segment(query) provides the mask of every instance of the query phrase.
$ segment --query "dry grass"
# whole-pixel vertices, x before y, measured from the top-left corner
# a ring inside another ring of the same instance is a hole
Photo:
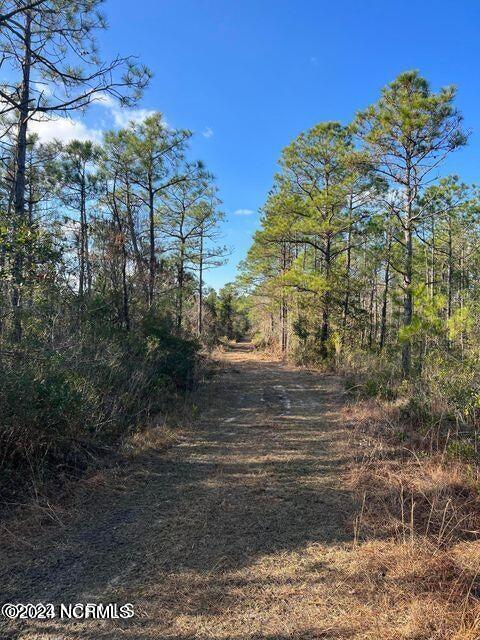
[[[136,617],[130,621],[78,622],[73,628],[52,620],[49,629],[39,623],[22,628],[22,640],[243,640],[480,640],[479,584],[478,504],[474,478],[461,463],[448,467],[445,460],[406,451],[397,438],[399,407],[368,402],[342,407],[340,386],[335,378],[263,361],[258,353],[239,350],[219,353],[221,374],[192,401],[206,408],[199,419],[188,422],[175,447],[168,447],[170,436],[162,417],[150,428],[132,438],[136,449],[128,465],[99,472],[85,481],[75,517],[52,527],[39,546],[5,559],[4,588],[16,598],[80,601],[86,596],[106,602],[135,602]],[[352,509],[352,494],[356,495],[358,508]]]
[[[480,519],[479,472],[466,463],[450,459],[443,453],[427,453],[422,442],[409,439],[408,447],[401,445],[403,430],[400,407],[396,404],[370,400],[358,402],[344,409],[344,419],[350,423],[355,448],[362,453],[350,471],[349,484],[361,503],[354,524],[357,553],[352,559],[352,572],[368,584],[367,576],[378,575],[382,585],[382,591],[391,611],[405,610],[401,630],[397,637],[448,640],[478,640],[480,636]]]

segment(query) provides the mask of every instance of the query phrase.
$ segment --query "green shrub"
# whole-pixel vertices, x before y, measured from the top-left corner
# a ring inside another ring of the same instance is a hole
[[[392,364],[390,360],[377,354],[360,351],[354,351],[342,354],[342,359],[339,365],[340,372],[343,372],[346,378],[346,387],[349,392],[357,398],[371,398],[375,397],[386,400],[392,400],[397,397],[399,390],[399,374],[396,366]]]
[[[459,459],[466,461],[475,462],[478,458],[478,453],[475,446],[473,442],[470,442],[466,440],[455,439],[450,441],[447,447],[447,454],[451,457]]]
[[[25,475],[38,481],[59,472],[75,473],[131,432],[140,423],[144,424],[149,415],[162,409],[177,394],[189,388],[193,382],[198,346],[195,341],[174,335],[166,323],[151,318],[135,333],[116,330],[107,333],[86,330],[76,344],[54,352],[27,344],[22,352],[3,357],[0,363],[0,401],[2,408],[0,423],[0,482],[4,488],[12,486]]]

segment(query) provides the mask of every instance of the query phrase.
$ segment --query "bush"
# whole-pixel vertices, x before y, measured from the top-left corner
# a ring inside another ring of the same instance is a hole
[[[192,385],[198,347],[195,341],[173,335],[168,325],[150,317],[137,332],[112,331],[108,334],[86,330],[76,343],[62,350],[54,351],[26,344],[21,351],[4,355],[0,363],[0,402],[2,406],[0,425],[0,490],[10,489],[28,473],[29,478],[38,483],[56,474],[70,474],[83,470],[92,460],[109,450],[173,398]]]
[[[387,354],[376,354],[363,351],[344,354],[341,368],[345,376],[347,389],[356,399],[375,398],[391,401],[396,400],[401,426],[408,435],[410,443],[415,439],[416,445],[444,451],[450,456],[469,461],[478,459],[480,403],[480,373],[478,369],[479,355],[472,349],[467,357],[459,358],[458,354],[442,347],[430,351],[423,361],[421,368],[411,380],[402,380],[401,372]]]
[[[360,351],[352,351],[343,355],[338,369],[345,375],[347,390],[357,398],[371,398],[375,397],[387,400],[392,400],[396,398],[399,392],[398,384],[400,379],[398,369],[389,358],[382,355]]]

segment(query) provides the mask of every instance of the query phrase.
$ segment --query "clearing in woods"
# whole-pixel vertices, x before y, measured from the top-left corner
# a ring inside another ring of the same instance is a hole
[[[239,345],[221,357],[220,372],[199,395],[205,405],[200,418],[175,446],[116,470],[106,471],[102,481],[82,484],[69,512],[55,524],[31,531],[25,541],[15,538],[4,547],[1,565],[1,602],[73,602],[134,603],[136,616],[130,620],[17,622],[4,626],[1,638],[49,640],[124,640],[376,638],[375,609],[362,605],[351,580],[351,559],[355,554],[350,519],[352,499],[342,480],[352,458],[348,436],[337,409],[343,404],[341,384],[335,377],[288,367],[278,362],[262,360],[246,345]],[[382,606],[380,590],[376,595],[379,615]]]

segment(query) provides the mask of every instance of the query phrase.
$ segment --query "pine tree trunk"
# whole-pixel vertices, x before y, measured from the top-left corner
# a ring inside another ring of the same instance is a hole
[[[392,241],[391,236],[389,233],[387,244],[387,259],[385,268],[384,285],[381,315],[381,322],[379,346],[380,351],[384,348],[386,339],[386,329],[387,321],[388,301],[389,285],[390,273],[390,256]]]
[[[409,328],[412,322],[413,316],[413,302],[412,287],[413,265],[413,235],[411,217],[410,212],[405,223],[405,230],[404,235],[405,239],[406,255],[404,278],[404,302],[403,325],[405,329]],[[404,377],[407,378],[410,376],[411,366],[411,341],[410,337],[406,337],[402,346],[402,369]]]
[[[433,299],[435,294],[435,280],[436,276],[435,261],[435,240],[436,236],[435,223],[435,217],[436,216],[432,215],[431,224],[431,236],[430,240],[431,244],[431,299]]]
[[[346,266],[345,273],[345,295],[343,308],[342,327],[345,332],[349,312],[350,294],[350,283],[351,261],[351,239],[353,227],[352,220],[352,197],[350,197],[350,221],[348,229],[347,238]]]
[[[153,306],[156,268],[155,243],[155,231],[154,208],[154,195],[151,175],[148,179],[149,203],[149,254],[150,252],[149,261],[149,272],[148,295],[148,305],[150,309]]]
[[[451,318],[452,312],[453,290],[453,245],[452,230],[451,219],[449,219],[448,230],[448,255],[447,278],[447,319]]]
[[[124,230],[122,221],[116,202],[115,189],[114,187],[113,198],[113,211],[116,224],[118,228],[118,232],[120,236],[122,261],[121,266],[122,288],[122,323],[128,332],[130,329],[130,321],[129,298],[127,272],[128,256],[126,247]]]
[[[146,266],[140,250],[139,242],[135,226],[131,201],[131,185],[128,177],[126,175],[125,180],[125,198],[126,206],[127,222],[133,249],[133,253],[144,292],[148,304],[149,297],[146,274]]]
[[[85,207],[85,178],[83,175],[82,178],[80,192],[80,227],[78,247],[79,253],[79,288],[78,292],[80,304],[80,314],[82,317],[83,311],[85,288],[85,238],[86,230]]]
[[[280,312],[281,336],[281,348],[282,356],[286,354],[288,346],[288,312],[287,305],[284,294],[282,292],[282,296]]]
[[[199,267],[199,277],[198,300],[198,310],[197,327],[198,335],[201,336],[203,332],[203,249],[204,245],[203,226],[200,235],[200,244]]]
[[[284,287],[282,286],[280,309],[280,344],[282,356],[287,353],[288,345],[288,310]],[[287,248],[285,243],[282,244],[282,274],[286,272],[288,264],[287,253]]]
[[[373,346],[374,336],[374,307],[376,287],[376,270],[371,283],[371,287],[369,303],[369,327],[368,344],[370,350]]]
[[[325,251],[324,255],[326,280],[327,284],[327,288],[323,296],[322,315],[322,320],[320,336],[320,353],[323,359],[328,357],[328,349],[327,342],[329,338],[330,330],[330,304],[331,300],[329,288],[330,284],[331,260],[331,239],[329,235],[327,235],[325,246]]]
[[[178,285],[177,308],[177,330],[179,334],[182,328],[183,314],[183,307],[184,285],[184,274],[185,252],[185,241],[182,237],[180,247],[180,251],[178,267]]]
[[[21,88],[21,94],[18,123],[18,128],[15,161],[14,204],[15,226],[18,230],[25,221],[26,160],[30,91],[31,53],[31,11],[26,11],[25,16],[24,39],[24,56],[22,66],[23,74]],[[17,343],[21,341],[22,335],[22,305],[21,290],[23,275],[23,248],[16,246],[13,265],[12,307],[13,313],[12,340]]]

